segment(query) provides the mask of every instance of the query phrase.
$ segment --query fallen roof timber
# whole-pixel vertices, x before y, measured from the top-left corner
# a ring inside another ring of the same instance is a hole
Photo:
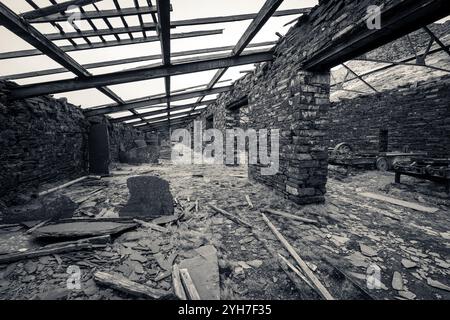
[[[119,40],[110,41],[94,43],[88,44],[88,43],[75,46],[72,45],[62,46],[58,48],[64,52],[80,51],[84,50],[106,48],[117,46],[137,44],[159,41],[159,37],[155,36],[150,37]],[[223,29],[217,29],[213,30],[207,30],[173,34],[171,36],[171,40],[190,38],[195,37],[215,35],[223,33]],[[19,58],[40,55],[44,53],[39,50],[33,49],[25,50],[9,52],[0,53],[0,60],[5,59]]]
[[[162,54],[156,54],[152,55],[145,56],[106,61],[92,63],[83,65],[84,68],[88,69],[92,69],[127,64],[139,62],[149,61],[162,59]],[[10,80],[14,80],[26,78],[50,75],[63,73],[68,72],[66,68],[55,68],[45,70],[29,72],[18,74],[4,76],[0,78],[0,80],[6,79]],[[173,57],[180,57],[184,56],[218,52],[232,50],[235,46],[223,46],[221,47],[217,47],[200,49],[188,50],[189,51],[172,52],[171,55]],[[263,42],[248,45],[247,48],[253,48],[267,46],[272,46],[276,44],[276,42],[271,41],[267,42]]]
[[[96,75],[83,79],[73,79],[54,81],[38,84],[22,86],[16,89],[11,92],[11,98],[16,99],[20,99],[48,94],[66,92],[86,89],[109,85],[119,84],[166,77],[223,68],[269,61],[273,59],[273,51],[266,51],[268,52],[242,55],[237,57],[222,58],[202,61],[141,69],[137,70],[115,72],[100,75]]]

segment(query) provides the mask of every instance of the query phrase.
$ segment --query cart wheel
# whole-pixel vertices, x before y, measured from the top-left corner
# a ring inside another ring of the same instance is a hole
[[[343,154],[348,154],[352,152],[352,148],[349,144],[344,142],[345,143],[341,143],[335,146],[334,150],[336,153]]]
[[[376,166],[378,170],[383,172],[388,171],[389,167],[388,160],[386,158],[382,157],[380,158],[378,158],[376,162]]]

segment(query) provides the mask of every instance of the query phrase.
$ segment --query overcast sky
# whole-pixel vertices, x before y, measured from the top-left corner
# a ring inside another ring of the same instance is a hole
[[[171,0],[172,7],[171,20],[177,20],[250,13],[257,13],[266,0]],[[213,47],[235,45],[251,21],[247,21],[219,24],[213,24],[172,29],[172,33],[177,33],[202,30],[224,29],[222,34],[194,38],[171,40],[172,52]],[[81,64],[156,54],[161,52],[159,42],[149,43],[73,52],[67,53]],[[5,60],[0,60],[0,75],[5,75],[60,67],[57,63],[45,56],[37,56]],[[124,100],[132,99],[164,92],[164,79],[157,79],[111,86],[109,87]],[[114,102],[94,89],[64,93],[55,95],[67,97],[69,101],[84,108],[106,104]],[[294,19],[298,16],[272,17],[251,43],[278,40],[276,32],[285,34],[292,25],[282,26]],[[191,87],[208,83],[213,77],[215,70],[172,77],[172,91],[187,87]],[[33,48],[5,28],[0,26],[0,52],[6,52]],[[99,74],[128,69],[159,62],[158,60],[89,70],[94,74]],[[71,78],[75,76],[69,72],[62,74],[16,80],[20,84],[26,84]],[[285,0],[278,10],[310,7],[317,4],[317,0]],[[19,14],[33,9],[23,0],[0,0],[11,9]],[[239,71],[253,69],[252,65],[243,66],[230,68],[222,79],[236,80],[244,75]],[[34,25],[41,33],[50,33],[59,32],[54,27],[47,23]],[[101,9],[114,9],[113,0],[105,0],[96,4]],[[122,8],[134,7],[133,0],[118,0]],[[125,17],[130,26],[140,25],[138,18],[134,17]],[[110,22],[115,27],[124,27],[119,18],[110,18]],[[73,27],[67,22],[60,23],[66,32],[74,32]],[[80,21],[76,24],[83,30],[91,30],[90,26],[84,21]],[[36,5],[43,7],[51,4],[49,0],[35,0]],[[100,19],[95,19],[95,23],[98,28],[107,28],[106,24]],[[196,98],[178,102],[174,105],[195,102]],[[54,42],[58,45],[71,45],[67,40]],[[144,22],[152,22],[151,15],[144,15]],[[95,10],[92,5],[83,7],[86,11]],[[107,36],[105,40],[115,40],[114,36]],[[89,38],[93,42],[100,42],[99,38]],[[139,0],[140,5],[145,6],[146,0]],[[81,39],[76,39],[79,44],[86,43]],[[231,81],[219,84],[224,86],[233,82]],[[136,33],[136,37],[142,37],[142,33]],[[122,113],[114,116],[122,116],[128,113]],[[146,35],[156,35],[153,31]],[[129,35],[121,35],[125,40]],[[59,3],[67,0],[58,0]]]

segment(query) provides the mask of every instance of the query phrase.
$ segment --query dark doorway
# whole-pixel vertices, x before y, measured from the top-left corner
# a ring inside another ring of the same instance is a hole
[[[207,117],[206,120],[206,130],[211,129],[215,128],[214,127],[214,118],[212,114],[211,116]]]
[[[99,123],[91,123],[89,135],[89,170],[91,174],[102,175],[109,175],[110,154],[109,137],[107,124],[104,121]]]
[[[389,137],[388,138],[389,133],[388,130],[382,129],[379,134],[379,152],[386,152],[388,151]]]

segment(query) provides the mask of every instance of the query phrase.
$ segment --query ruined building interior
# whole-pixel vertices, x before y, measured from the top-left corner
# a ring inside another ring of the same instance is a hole
[[[0,0],[0,300],[113,300],[117,299],[240,300],[446,300],[450,299],[450,4],[449,0],[170,0]]]

